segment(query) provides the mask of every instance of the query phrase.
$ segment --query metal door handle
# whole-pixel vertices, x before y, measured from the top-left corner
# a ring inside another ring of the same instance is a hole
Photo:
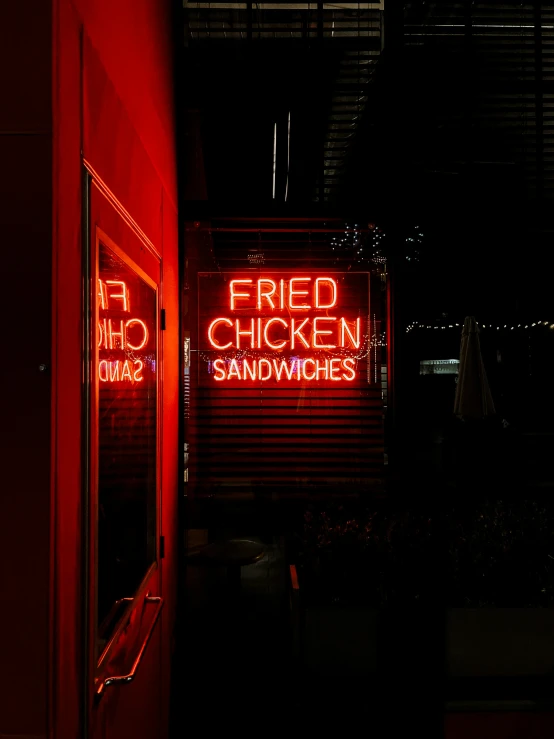
[[[146,596],[145,603],[153,603],[157,604],[152,620],[141,646],[130,670],[127,674],[123,675],[107,677],[101,681],[96,691],[96,699],[100,699],[107,688],[114,684],[122,683],[125,684],[133,681],[135,677],[138,668],[143,657],[153,632],[164,604],[164,598],[157,596]]]

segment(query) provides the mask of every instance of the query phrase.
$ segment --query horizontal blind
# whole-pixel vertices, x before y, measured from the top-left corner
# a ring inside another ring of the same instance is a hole
[[[309,388],[282,391],[254,388],[236,393],[218,387],[200,391],[191,406],[191,415],[194,420],[190,427],[197,446],[191,473],[214,484],[269,486],[313,484],[322,487],[337,485],[358,486],[382,476],[383,448],[381,388],[376,387],[359,390],[342,390],[325,391]]]
[[[552,3],[533,3],[516,0],[460,2],[406,3],[404,15],[404,46],[414,52],[429,50],[435,55],[437,64],[458,56],[458,78],[452,81],[453,85],[463,84],[457,111],[443,110],[444,120],[437,120],[438,127],[460,128],[459,135],[468,143],[471,160],[488,164],[512,164],[520,169],[529,200],[554,197],[554,28],[554,8]],[[481,150],[476,143],[483,133],[488,144]]]

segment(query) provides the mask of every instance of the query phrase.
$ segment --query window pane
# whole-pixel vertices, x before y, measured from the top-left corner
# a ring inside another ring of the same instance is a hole
[[[272,256],[268,249],[258,267],[252,268],[253,251],[248,251],[249,263],[241,270],[197,273],[197,328],[191,345],[190,374],[185,370],[185,384],[190,378],[191,405],[186,407],[188,481],[193,490],[228,492],[320,490],[327,491],[363,489],[382,474],[383,460],[382,415],[383,411],[382,330],[377,312],[381,285],[370,291],[370,271],[341,271],[331,268],[286,270],[269,262]],[[294,266],[296,255],[286,260]]]
[[[100,242],[97,305],[98,389],[98,619],[100,639],[106,639],[118,616],[118,602],[133,595],[156,556],[157,427],[157,291],[105,244]]]

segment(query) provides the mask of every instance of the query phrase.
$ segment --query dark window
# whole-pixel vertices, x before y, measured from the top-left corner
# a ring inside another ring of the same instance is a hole
[[[132,597],[152,564],[156,561],[157,432],[157,293],[154,285],[146,276],[142,276],[111,248],[100,241],[96,307],[97,317],[98,448],[98,619],[100,640],[107,639],[126,602],[122,599]]]

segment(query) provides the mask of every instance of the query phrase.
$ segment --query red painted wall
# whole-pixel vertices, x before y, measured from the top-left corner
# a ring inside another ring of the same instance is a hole
[[[444,725],[445,739],[465,739],[469,736],[473,739],[519,739],[523,737],[527,739],[545,739],[554,735],[554,714],[550,712],[513,712],[452,713],[446,715]]]
[[[57,540],[58,632],[78,634],[79,623],[74,605],[79,596],[79,576],[72,554],[79,549],[80,508],[78,495],[80,470],[77,439],[80,426],[79,409],[80,339],[77,316],[80,308],[80,256],[80,206],[75,202],[80,186],[80,147],[84,156],[162,254],[164,269],[162,277],[162,304],[167,314],[167,329],[164,335],[163,397],[164,409],[162,476],[162,527],[167,548],[162,565],[163,593],[166,603],[163,614],[162,653],[164,657],[163,682],[168,682],[170,647],[175,609],[177,512],[178,348],[178,312],[177,175],[176,171],[171,8],[171,2],[118,0],[117,4],[107,0],[56,0],[57,44],[54,56],[55,81],[54,131],[58,150],[54,173],[58,229],[58,271],[53,280],[57,286],[58,407],[66,416],[57,427],[57,500],[58,526],[66,533]],[[79,642],[60,638],[58,651],[60,688],[57,697],[56,726],[60,737],[78,736],[77,713],[66,708],[76,704],[75,671],[79,672]],[[169,693],[167,684],[163,693],[168,701]]]
[[[163,510],[162,526],[166,541],[166,556],[162,563],[163,593],[167,603],[163,615],[164,682],[168,680],[170,644],[175,609],[178,392],[178,284],[177,204],[171,3],[158,0],[32,0],[26,3],[0,4],[0,26],[8,30],[0,49],[0,79],[3,103],[0,109],[0,159],[3,172],[0,203],[3,250],[3,315],[7,316],[5,338],[10,358],[2,363],[4,382],[2,439],[2,493],[0,497],[0,558],[3,574],[0,613],[3,641],[1,652],[0,736],[80,738],[79,718],[81,641],[81,414],[82,339],[81,330],[81,151],[163,255],[162,293],[168,328],[164,336]],[[47,364],[47,372],[39,372],[39,364]]]
[[[48,2],[33,0],[28,4],[0,3],[0,25],[5,31],[0,49],[0,171],[0,214],[2,253],[2,314],[3,318],[2,403],[0,510],[0,567],[1,571],[0,618],[2,641],[0,651],[0,736],[15,734],[45,736],[47,725],[47,674],[48,660],[50,497],[50,371],[39,372],[39,364],[50,365],[51,328],[50,324],[51,272],[51,40],[50,36],[51,10]]]

